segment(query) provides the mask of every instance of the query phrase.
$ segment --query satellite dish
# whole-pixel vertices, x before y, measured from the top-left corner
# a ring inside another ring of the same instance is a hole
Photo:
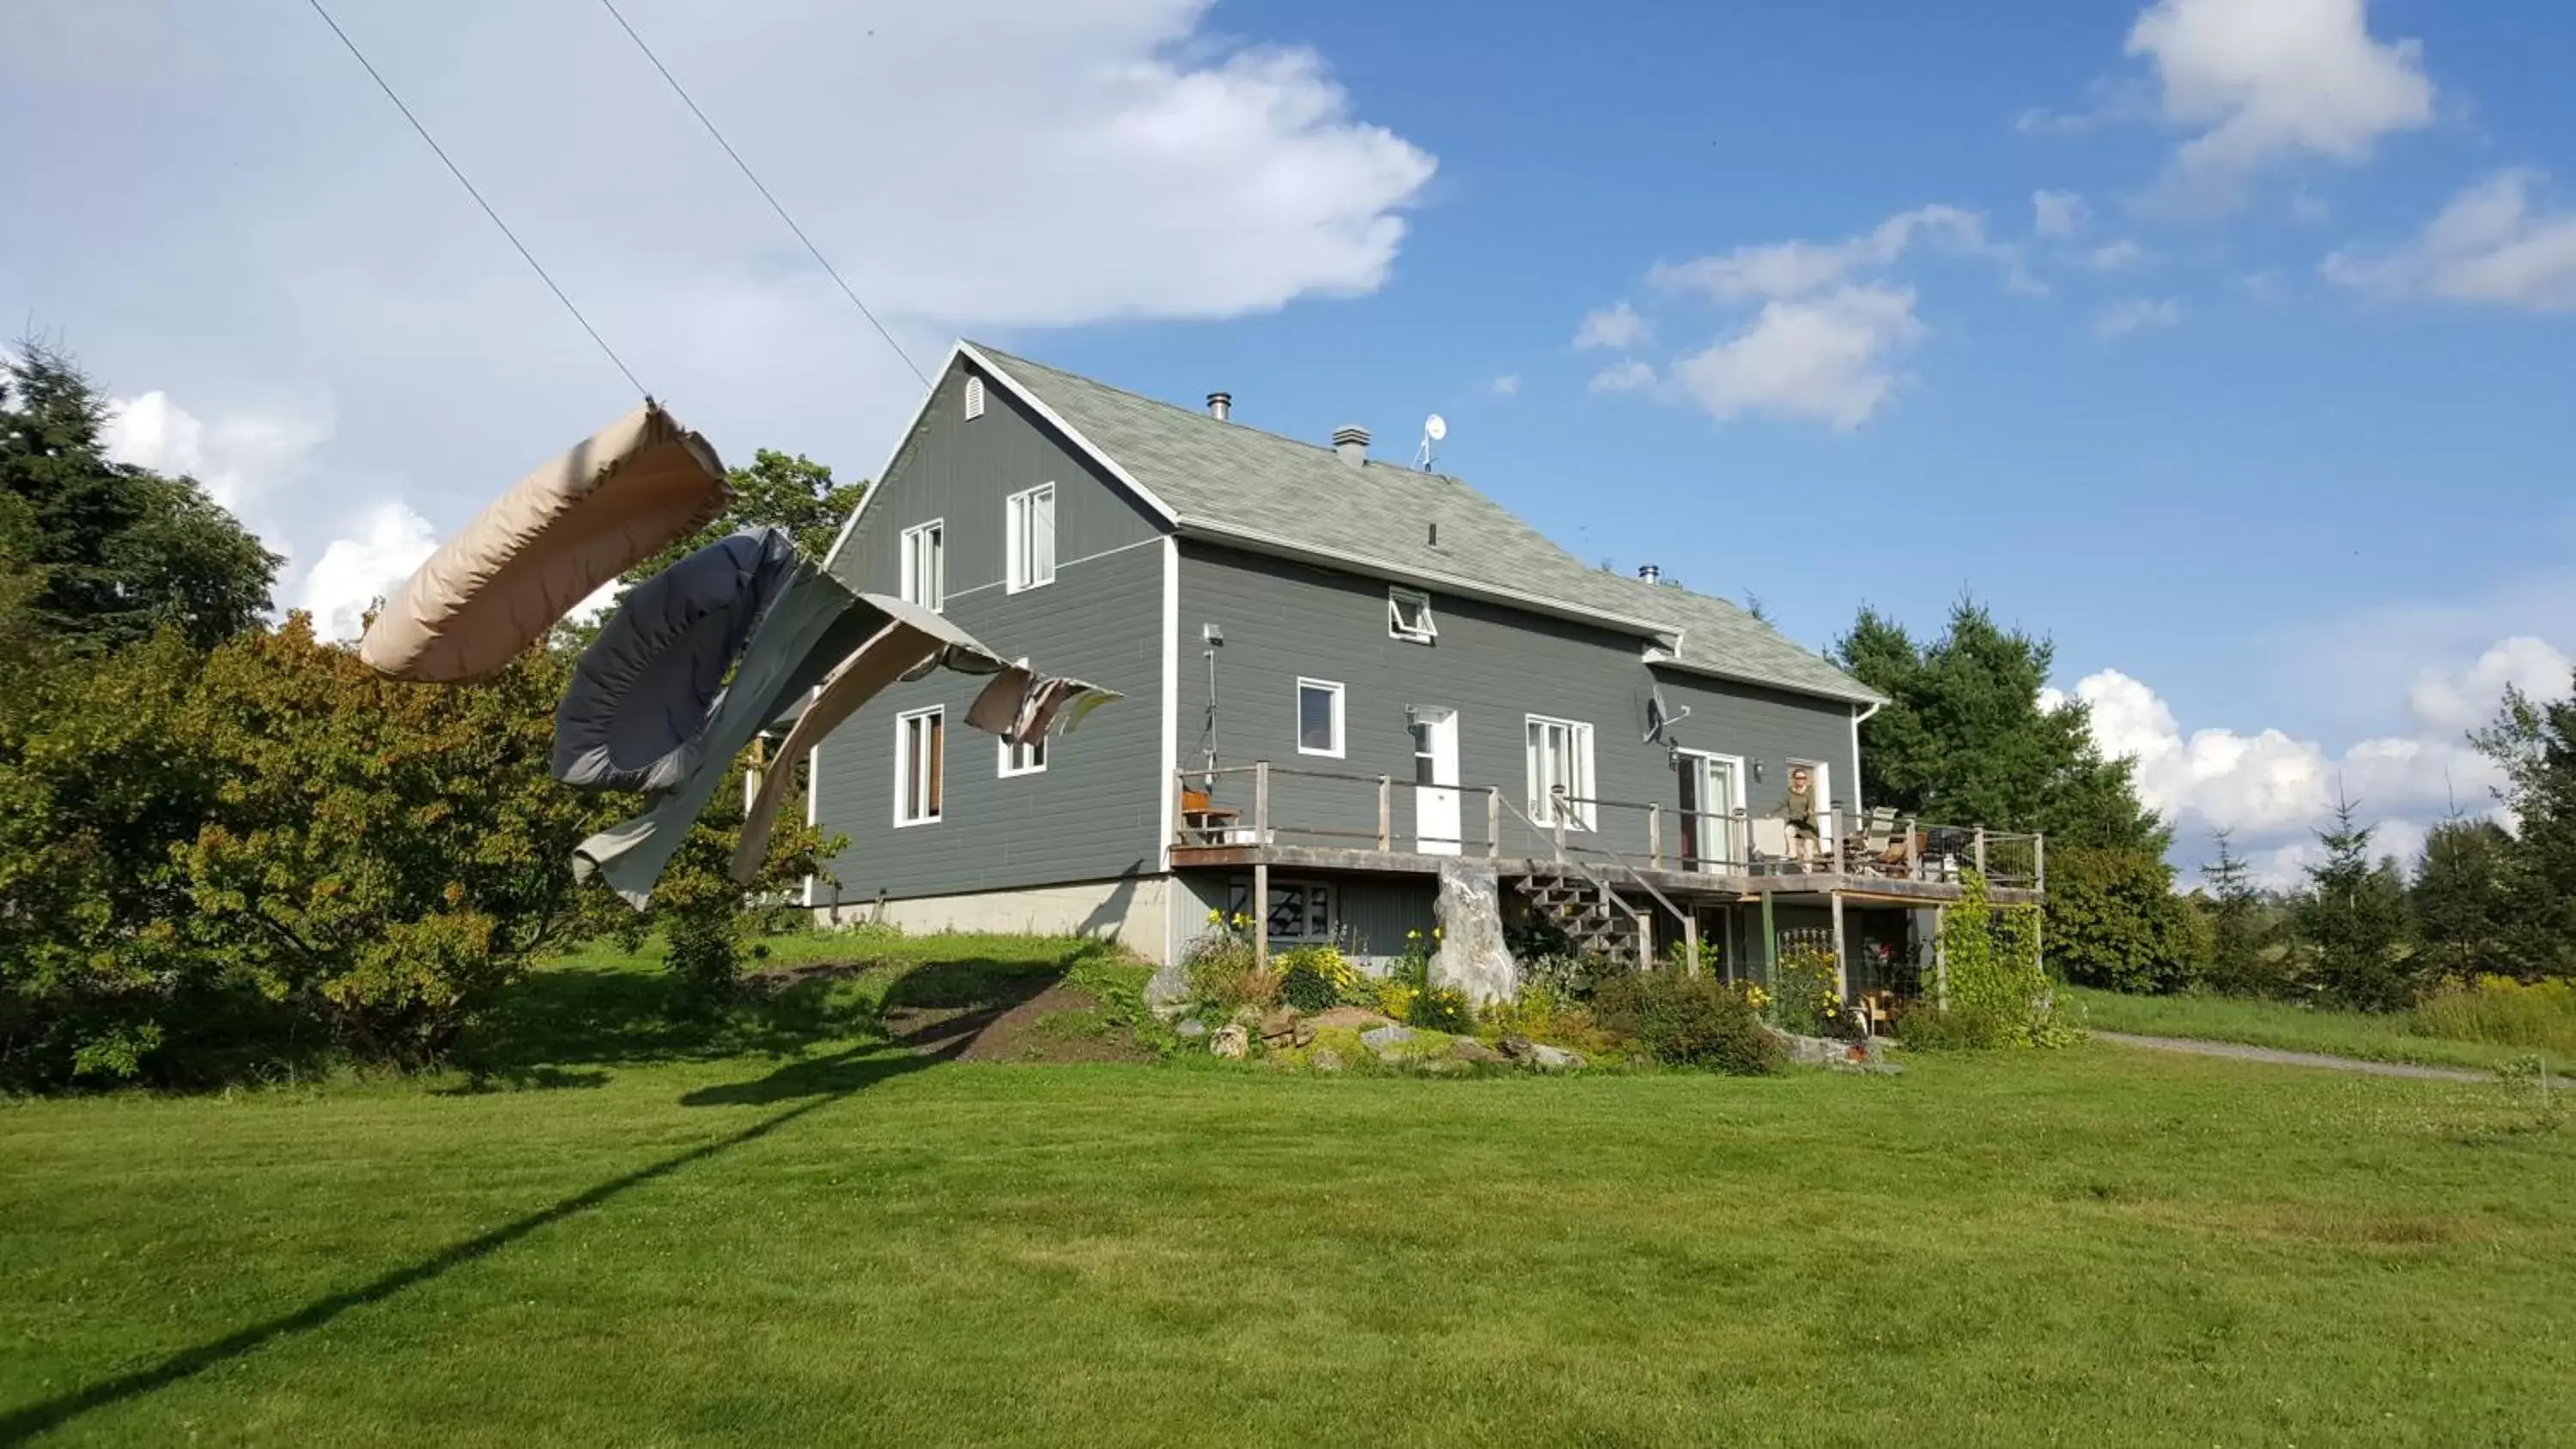
[[[1424,425],[1424,434],[1433,441],[1437,442],[1445,440],[1446,432],[1446,424],[1443,418],[1435,413],[1428,417]]]

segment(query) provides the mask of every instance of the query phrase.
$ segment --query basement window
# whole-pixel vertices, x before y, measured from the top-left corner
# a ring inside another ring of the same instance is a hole
[[[1388,628],[1390,637],[1425,644],[1432,643],[1438,636],[1428,594],[1395,587],[1388,592]]]
[[[1332,887],[1322,882],[1272,881],[1265,918],[1268,939],[1274,942],[1331,942],[1334,938]],[[1251,882],[1239,879],[1229,883],[1227,919],[1250,912]]]

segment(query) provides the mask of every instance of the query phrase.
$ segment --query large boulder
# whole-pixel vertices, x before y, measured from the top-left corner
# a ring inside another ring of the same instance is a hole
[[[1478,1009],[1517,995],[1517,967],[1504,943],[1497,874],[1489,864],[1454,858],[1443,862],[1439,875],[1436,911],[1441,931],[1440,946],[1428,965],[1431,986],[1458,990]]]

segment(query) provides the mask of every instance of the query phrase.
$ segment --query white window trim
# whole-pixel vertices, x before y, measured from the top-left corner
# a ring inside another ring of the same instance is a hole
[[[997,738],[998,756],[998,778],[1012,778],[1045,773],[1048,767],[1049,741],[1042,737],[1032,743],[1038,752],[1038,764],[1014,768],[1012,763],[1014,747],[1007,738]]]
[[[902,712],[897,716],[894,770],[893,826],[898,829],[937,824],[944,819],[944,770],[947,752],[944,723],[944,705]],[[939,812],[912,818],[905,818],[912,785],[912,774],[909,747],[913,721],[930,717],[941,717],[940,788],[936,792],[940,798],[941,808]]]
[[[1337,759],[1344,758],[1346,751],[1346,688],[1341,682],[1305,677],[1296,680],[1292,721],[1298,754]],[[1332,701],[1332,746],[1328,749],[1313,748],[1304,743],[1302,698],[1309,688],[1329,690]]]
[[[1725,831],[1725,850],[1713,856],[1707,854],[1703,838],[1703,858],[1719,859],[1723,864],[1749,859],[1749,842],[1738,838],[1736,827],[1739,816],[1746,823],[1748,835],[1751,812],[1746,799],[1749,778],[1747,761],[1743,756],[1677,747],[1677,755],[1726,768],[1731,778],[1730,792],[1735,802],[1728,812],[1706,812],[1724,822],[1721,828]]]
[[[1524,735],[1527,804],[1533,805],[1532,817],[1543,829],[1553,826],[1555,809],[1546,784],[1528,769],[1528,732],[1531,725],[1551,725],[1567,730],[1569,749],[1580,739],[1571,798],[1585,802],[1594,801],[1597,794],[1597,733],[1589,722],[1526,713]],[[1577,803],[1570,806],[1563,826],[1569,830],[1594,833],[1598,825],[1598,803]]]
[[[976,420],[983,416],[986,408],[986,385],[984,379],[970,373],[967,378],[963,390],[963,416],[965,420]]]
[[[933,612],[943,612],[946,600],[944,582],[944,518],[934,518],[904,529],[900,535],[901,555],[899,563],[899,596]],[[939,592],[938,598],[921,598],[920,581],[917,577],[920,551],[917,540],[924,535],[936,533],[938,542],[933,551],[937,565]]]
[[[1044,496],[1052,506],[1057,499],[1056,484],[1052,481],[1009,495],[1006,499],[1006,537],[1005,588],[1008,595],[1050,586],[1058,576],[1054,533],[1051,529],[1044,576],[1023,580],[1020,575],[1027,518],[1033,515],[1036,498]]]
[[[1430,595],[1422,591],[1400,587],[1390,587],[1388,599],[1388,631],[1390,637],[1415,643],[1432,643],[1438,638],[1436,619],[1432,611]],[[1408,628],[1403,624],[1401,606],[1406,602],[1419,607],[1420,628]]]

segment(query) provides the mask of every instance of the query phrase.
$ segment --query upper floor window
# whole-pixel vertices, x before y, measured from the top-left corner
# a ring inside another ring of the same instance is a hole
[[[1043,772],[1048,766],[1048,741],[1041,736],[1023,744],[1016,744],[1006,739],[996,740],[1000,750],[999,776],[1009,777]]]
[[[900,826],[934,823],[943,817],[944,743],[944,710],[936,707],[904,713],[897,718],[898,729],[894,824]]]
[[[1297,683],[1297,743],[1300,754],[1340,757],[1344,754],[1344,687],[1341,683],[1300,678]]]
[[[967,379],[963,391],[963,415],[966,420],[978,419],[984,414],[986,402],[986,387],[984,379],[979,376],[970,375]]]
[[[1561,822],[1569,827],[1588,831],[1596,828],[1597,812],[1594,796],[1593,731],[1590,724],[1531,715],[1526,717],[1527,737],[1526,747],[1529,815],[1538,825],[1549,826]]]
[[[1052,483],[1010,495],[1006,503],[1007,592],[1017,592],[1051,583],[1055,576],[1055,487]]]
[[[1429,644],[1437,638],[1437,631],[1428,595],[1414,590],[1390,588],[1388,602],[1388,624],[1390,637]]]
[[[944,520],[934,520],[904,530],[901,537],[901,563],[900,598],[933,611],[944,608]]]

